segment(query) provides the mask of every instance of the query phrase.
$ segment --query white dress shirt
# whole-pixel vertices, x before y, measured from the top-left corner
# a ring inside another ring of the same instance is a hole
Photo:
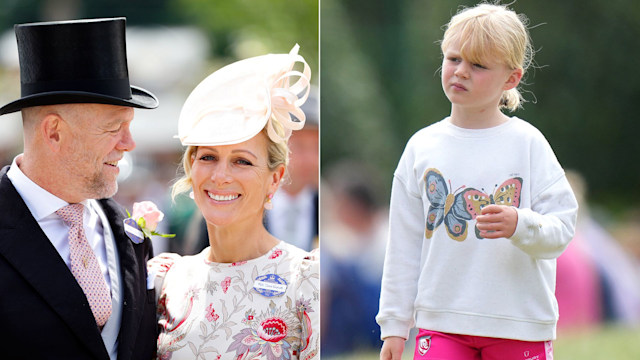
[[[19,165],[22,155],[18,155],[13,161],[7,175],[27,206],[33,216],[67,265],[70,268],[70,254],[68,236],[69,228],[55,212],[69,203],[50,193],[32,181],[20,170]],[[87,240],[94,252],[107,285],[110,289],[110,277],[108,272],[106,250],[103,235],[103,225],[96,210],[99,206],[95,200],[86,200],[81,202],[84,206],[83,224]]]

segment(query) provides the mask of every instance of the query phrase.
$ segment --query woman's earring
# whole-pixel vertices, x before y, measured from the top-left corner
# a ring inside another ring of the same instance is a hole
[[[194,193],[192,190],[189,194],[189,197],[192,199],[194,199]]]
[[[264,208],[268,210],[274,209],[273,208],[273,206],[272,199],[274,195],[273,194],[269,194],[267,200],[264,204]]]

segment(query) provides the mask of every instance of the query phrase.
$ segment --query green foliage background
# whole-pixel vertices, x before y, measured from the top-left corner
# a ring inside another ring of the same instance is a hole
[[[91,18],[121,16],[126,16],[128,25],[151,25],[156,26],[189,25],[199,27],[207,34],[212,45],[211,58],[220,57],[229,58],[232,62],[237,55],[233,51],[233,44],[241,40],[258,41],[269,52],[277,53],[288,52],[296,42],[301,46],[300,52],[311,66],[313,74],[317,76],[319,47],[319,0],[129,0],[1,0],[0,5],[0,30],[10,29],[14,24],[50,20],[44,18],[45,9],[70,3],[77,9],[76,18]],[[248,56],[262,55],[261,53]],[[318,82],[316,77],[313,82]]]
[[[628,210],[640,202],[640,166],[637,159],[640,152],[638,104],[640,98],[640,74],[637,70],[640,56],[640,2],[627,0],[596,1],[519,0],[510,6],[517,12],[526,14],[530,20],[530,31],[537,53],[534,59],[537,67],[527,73],[524,97],[529,100],[515,115],[529,121],[544,133],[565,169],[576,169],[587,178],[591,202],[615,212]],[[394,168],[408,138],[419,129],[449,115],[450,105],[442,92],[438,70],[441,63],[439,44],[444,26],[461,5],[473,7],[478,1],[458,0],[322,0],[321,12],[322,84],[322,162],[323,170],[346,156],[376,166],[387,187],[380,191],[387,197]]]

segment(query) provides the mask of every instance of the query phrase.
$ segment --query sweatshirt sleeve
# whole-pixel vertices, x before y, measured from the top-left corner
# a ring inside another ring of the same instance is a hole
[[[410,329],[414,326],[414,307],[417,291],[425,224],[423,204],[414,175],[407,175],[407,171],[397,171],[393,180],[389,214],[389,234],[386,251],[383,274],[380,301],[380,309],[376,319],[381,328],[381,338],[397,336],[408,339]]]
[[[536,186],[532,186],[532,198],[531,208],[518,208],[518,220],[516,230],[511,239],[513,244],[534,258],[545,259],[554,259],[561,255],[574,235],[578,204],[570,185],[549,144],[545,140],[538,144],[538,150],[532,154],[535,162],[532,168],[532,178]]]

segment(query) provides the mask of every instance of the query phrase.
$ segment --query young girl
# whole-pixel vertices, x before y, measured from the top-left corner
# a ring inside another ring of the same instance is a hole
[[[464,359],[535,360],[551,359],[558,311],[554,295],[556,260],[573,236],[577,210],[577,203],[562,169],[544,136],[535,128],[523,120],[503,114],[501,109],[516,110],[522,100],[517,87],[532,58],[532,49],[524,18],[502,5],[481,4],[461,11],[448,23],[441,46],[444,57],[442,67],[442,87],[452,105],[450,116],[417,132],[408,142],[394,175],[390,209],[390,233],[385,262],[379,313],[377,317],[384,343],[380,359],[399,359],[410,330],[414,325],[419,328],[414,359]]]

